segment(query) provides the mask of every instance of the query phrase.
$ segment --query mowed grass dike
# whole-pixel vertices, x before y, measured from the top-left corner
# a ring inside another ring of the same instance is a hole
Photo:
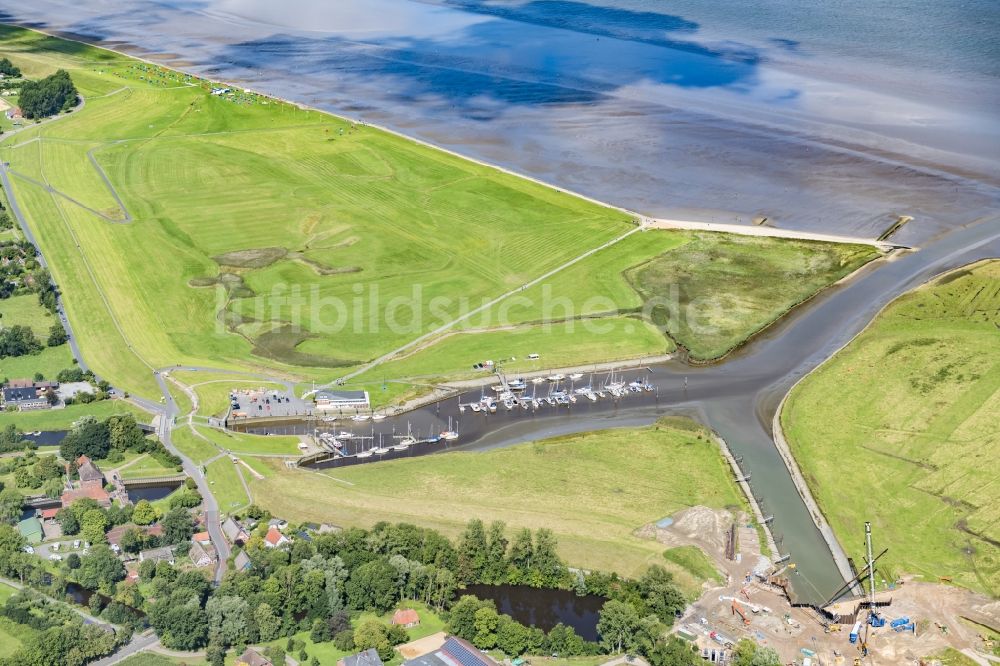
[[[915,574],[935,583],[941,576],[996,597],[1000,590],[1000,488],[998,477],[1000,389],[1000,261],[991,261],[948,274],[896,300],[852,343],[797,386],[789,396],[781,420],[795,457],[825,515],[850,555],[860,562],[863,522],[872,521],[880,548],[888,547],[886,578],[903,573]]]
[[[508,336],[559,365],[660,355],[682,345],[697,359],[715,358],[738,345],[803,300],[877,255],[867,248],[665,231],[640,232],[586,257],[528,289],[527,283],[635,229],[627,214],[374,128],[245,91],[229,88],[102,50],[13,27],[0,28],[0,50],[32,78],[67,68],[85,101],[82,109],[3,138],[0,156],[8,164],[13,191],[48,258],[87,362],[103,377],[142,396],[158,395],[151,369],[179,364],[258,371],[308,382],[338,377],[509,292],[516,294],[455,328],[469,337],[420,348],[394,366],[373,370],[373,377],[456,376],[481,360],[503,357]],[[539,337],[538,322],[608,317],[604,330],[552,328]],[[727,302],[700,310],[699,294],[715,293],[720,282],[727,284]],[[684,319],[694,312],[723,332],[692,331]],[[680,299],[681,308],[644,311],[644,305],[662,298]],[[547,308],[547,297],[566,299],[571,307]]]

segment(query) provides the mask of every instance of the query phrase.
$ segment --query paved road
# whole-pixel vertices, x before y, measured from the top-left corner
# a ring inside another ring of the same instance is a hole
[[[226,562],[230,555],[231,549],[222,531],[219,508],[200,466],[186,456],[172,444],[171,433],[174,421],[179,411],[170,393],[164,378],[164,369],[153,372],[155,379],[164,397],[164,403],[155,410],[159,417],[157,433],[166,448],[181,458],[184,472],[194,479],[202,496],[207,530],[219,557],[214,576],[216,584],[220,583],[226,570]]]
[[[113,654],[94,662],[90,662],[91,666],[109,666],[120,662],[132,655],[150,648],[158,643],[158,637],[151,629],[141,634],[135,634],[130,641]]]

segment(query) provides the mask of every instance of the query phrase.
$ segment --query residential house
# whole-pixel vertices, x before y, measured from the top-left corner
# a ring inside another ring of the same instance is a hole
[[[26,411],[40,409],[47,409],[51,407],[46,397],[46,392],[50,389],[58,388],[58,383],[45,381],[38,382],[26,379],[10,380],[2,389],[3,402],[7,407],[14,406],[21,411]]]
[[[450,635],[439,649],[416,658],[404,662],[402,666],[454,666],[458,663],[462,666],[498,666],[498,663],[467,641]]]
[[[228,540],[235,545],[243,545],[249,538],[249,533],[237,521],[230,517],[225,520],[222,525],[223,532]]]
[[[288,538],[280,532],[277,528],[273,526],[269,528],[264,540],[266,548],[276,548],[281,546],[284,544],[290,542]]]
[[[345,656],[337,661],[337,666],[383,666],[383,662],[374,648],[370,648],[362,652],[356,654]]]
[[[52,507],[50,508],[42,509],[37,511],[37,517],[44,523],[50,521],[55,520],[57,514],[61,507]]]
[[[169,546],[154,548],[144,550],[139,553],[139,562],[150,560],[157,563],[163,561],[173,565],[174,563],[174,555],[173,548]]]
[[[397,609],[394,614],[392,620],[392,625],[400,625],[406,628],[418,626],[420,622],[417,611],[412,609]]]
[[[314,398],[315,408],[318,410],[340,410],[344,409],[363,410],[368,410],[370,407],[370,401],[368,391],[324,390],[320,390],[315,393]]]
[[[197,567],[202,567],[209,566],[215,563],[217,558],[215,550],[210,541],[206,543],[197,540],[193,540],[189,552],[189,556],[193,564]]]
[[[209,534],[207,531],[203,531],[197,533],[192,536],[192,541],[199,543],[202,545],[208,545],[212,542]]]
[[[234,666],[274,666],[272,662],[255,649],[248,647],[243,654],[236,658]]]
[[[252,563],[245,551],[240,551],[234,559],[234,566],[237,571],[246,571],[252,568]]]
[[[95,463],[85,456],[80,456],[77,461],[79,479],[81,487],[90,485],[104,486],[104,477],[103,473]]]

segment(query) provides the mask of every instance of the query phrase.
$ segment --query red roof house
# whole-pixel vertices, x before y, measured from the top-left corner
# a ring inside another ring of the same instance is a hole
[[[288,542],[289,540],[286,536],[281,533],[277,528],[272,526],[269,529],[264,539],[266,548],[274,548]]]

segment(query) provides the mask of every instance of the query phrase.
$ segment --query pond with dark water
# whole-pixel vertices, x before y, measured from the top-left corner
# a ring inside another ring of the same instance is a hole
[[[170,485],[136,486],[128,487],[128,495],[130,500],[134,503],[144,499],[151,502],[164,499],[180,487],[181,483]]]
[[[571,591],[554,589],[546,589],[512,585],[470,585],[461,593],[473,595],[481,599],[489,599],[495,602],[499,612],[506,614],[525,625],[539,628],[547,632],[560,623],[573,628],[585,640],[596,641],[598,638],[596,629],[600,611],[606,600],[594,595],[580,596]]]

